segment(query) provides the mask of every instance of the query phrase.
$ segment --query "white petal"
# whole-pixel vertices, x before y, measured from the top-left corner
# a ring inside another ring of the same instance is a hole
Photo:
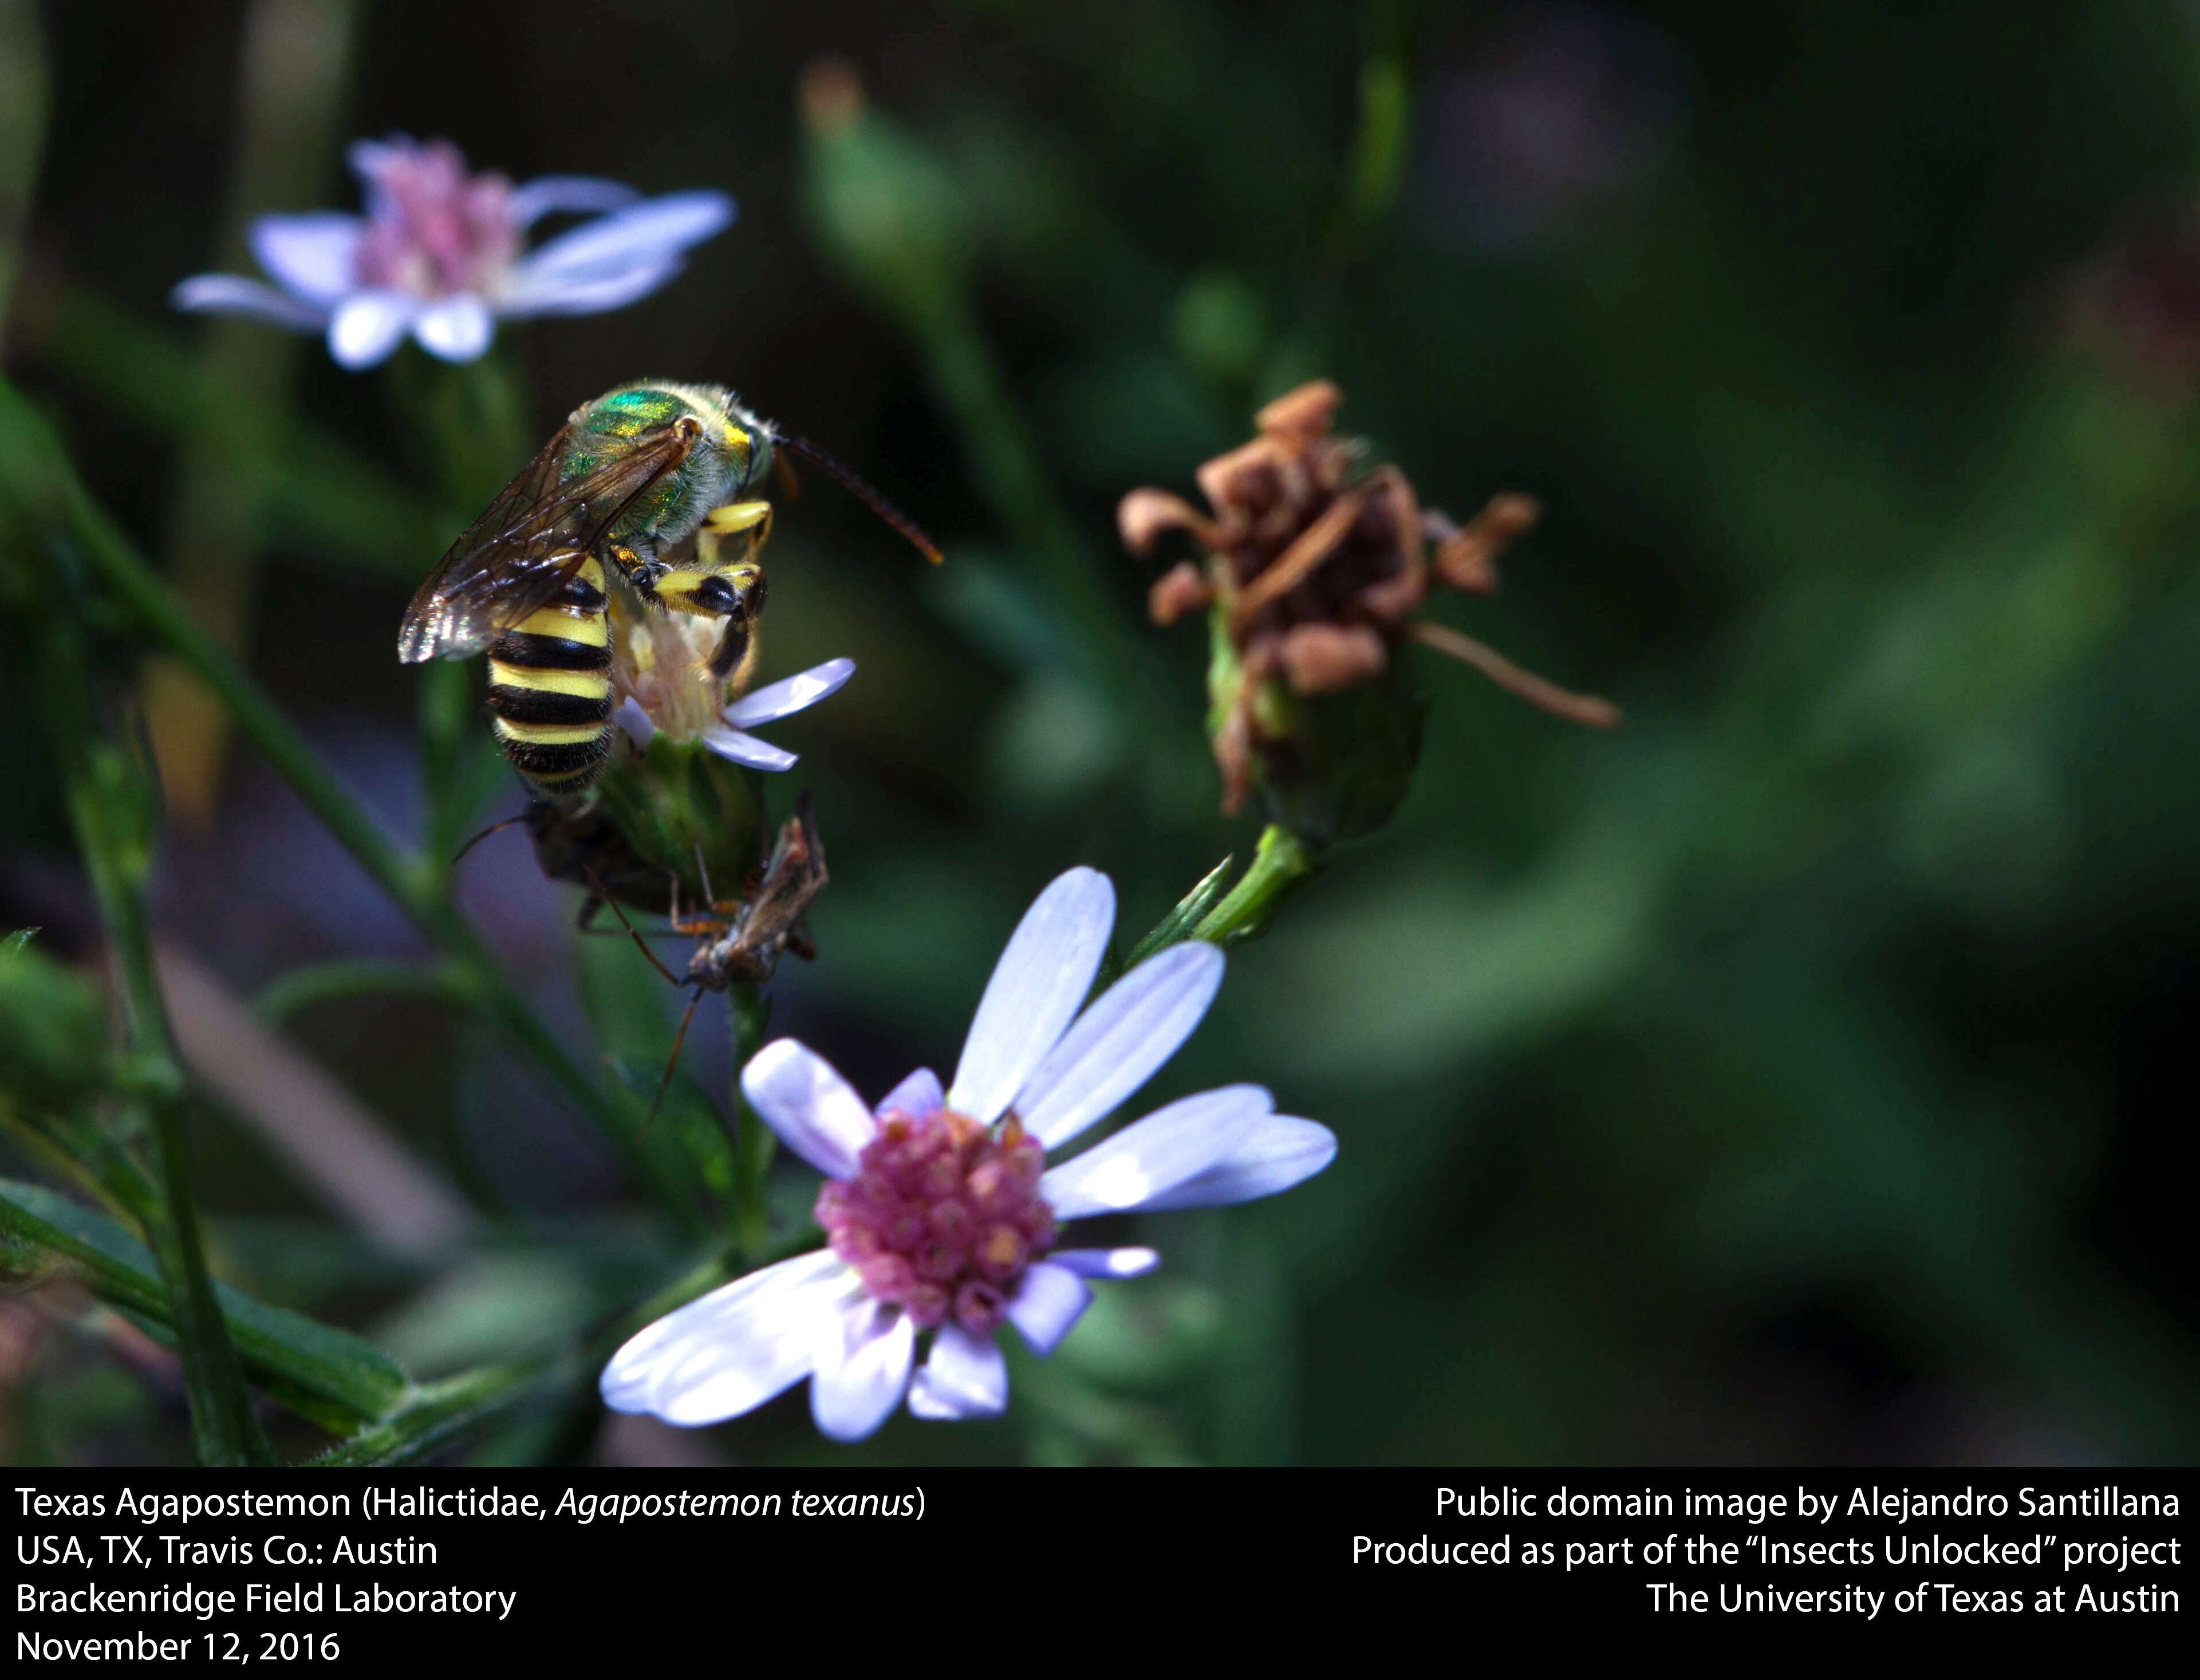
[[[909,1390],[909,1406],[913,1414],[927,1420],[945,1420],[996,1416],[1006,1408],[1007,1371],[1003,1356],[992,1338],[976,1338],[951,1323],[937,1332],[928,1358],[916,1373]]]
[[[685,263],[675,255],[641,260],[627,268],[597,277],[536,276],[524,260],[516,266],[506,287],[495,301],[498,314],[512,319],[600,313],[623,307],[658,289],[680,272]]]
[[[637,748],[646,748],[658,731],[655,725],[638,702],[630,696],[623,700],[613,711],[611,721],[618,724]]]
[[[1159,1267],[1160,1256],[1152,1248],[1124,1247],[1113,1249],[1065,1250],[1050,1252],[1045,1261],[1084,1277],[1124,1279],[1144,1275]]]
[[[226,314],[255,319],[294,330],[319,331],[328,322],[327,312],[261,283],[239,276],[210,273],[188,278],[176,285],[170,293],[170,304],[178,309]]]
[[[806,709],[838,691],[855,674],[855,661],[841,657],[752,692],[727,706],[722,714],[728,723],[741,729],[760,725]]]
[[[699,738],[706,747],[734,763],[761,770],[784,771],[799,761],[798,756],[739,730],[718,723],[705,728]]]
[[[445,361],[462,363],[477,360],[489,347],[494,334],[494,321],[487,304],[476,294],[463,292],[439,299],[419,310],[412,323],[412,334],[422,347]]]
[[[920,1068],[905,1078],[884,1098],[877,1106],[876,1113],[882,1116],[888,1109],[898,1109],[914,1118],[922,1118],[945,1105],[944,1093],[936,1073],[927,1068]]]
[[[1188,941],[1160,951],[1123,976],[1081,1014],[1015,1098],[1014,1107],[1027,1129],[1050,1150],[1078,1134],[1129,1098],[1173,1054],[1205,1015],[1221,981],[1226,962],[1219,948],[1201,941]]]
[[[875,1138],[876,1128],[870,1111],[845,1080],[823,1059],[795,1039],[783,1038],[764,1046],[742,1069],[740,1086],[748,1100],[787,1147],[830,1176],[846,1179],[857,1172],[858,1152]]]
[[[1040,1261],[1028,1265],[1007,1306],[1007,1315],[1038,1357],[1044,1358],[1053,1351],[1091,1302],[1091,1291],[1080,1276],[1059,1264]]]
[[[1273,1099],[1267,1089],[1243,1084],[1198,1093],[1168,1105],[1106,1139],[1089,1150],[1042,1176],[1039,1189],[1058,1218],[1067,1220],[1102,1213],[1135,1210],[1226,1158],[1255,1122],[1273,1111]]]
[[[913,1361],[915,1333],[913,1322],[899,1309],[866,1297],[850,1303],[832,1324],[822,1344],[811,1390],[812,1416],[823,1434],[840,1441],[860,1440],[875,1431],[902,1399],[909,1382]]]
[[[337,306],[326,331],[331,356],[341,365],[354,371],[379,363],[395,348],[411,323],[417,301],[404,294],[383,290],[354,294]]]
[[[705,190],[667,194],[635,203],[572,229],[530,252],[520,266],[533,282],[599,280],[631,271],[639,263],[659,261],[716,234],[731,223],[737,211],[733,199],[723,194]]]
[[[1050,884],[1027,910],[998,962],[972,1021],[948,1100],[948,1106],[988,1124],[999,1116],[1062,1035],[1083,1003],[1105,951],[1115,914],[1115,892],[1107,877],[1088,868],[1072,869]]]
[[[598,213],[622,208],[638,201],[641,196],[636,189],[618,181],[583,176],[554,175],[536,178],[513,188],[507,202],[510,211],[523,227],[553,213]]]
[[[851,1271],[828,1250],[777,1263],[705,1296],[647,1326],[615,1352],[599,1381],[603,1399],[615,1410],[652,1413],[670,1422],[688,1425],[716,1422],[749,1409],[783,1390],[814,1367],[827,1316],[838,1314],[838,1302],[859,1286]]]
[[[323,212],[299,214],[271,214],[256,218],[249,230],[249,243],[260,266],[288,292],[324,308],[331,307],[356,287],[355,253],[363,225],[358,218],[340,213]]]
[[[1140,1204],[1146,1212],[1233,1204],[1278,1193],[1320,1172],[1335,1158],[1337,1144],[1334,1134],[1318,1122],[1294,1116],[1273,1115],[1262,1118],[1220,1160],[1203,1171]]]

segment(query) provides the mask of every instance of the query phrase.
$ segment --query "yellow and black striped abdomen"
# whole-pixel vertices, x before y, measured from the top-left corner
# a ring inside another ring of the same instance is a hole
[[[609,641],[602,564],[591,555],[553,601],[505,631],[489,647],[489,709],[500,745],[512,765],[543,793],[570,793],[586,788],[608,756],[611,729]]]

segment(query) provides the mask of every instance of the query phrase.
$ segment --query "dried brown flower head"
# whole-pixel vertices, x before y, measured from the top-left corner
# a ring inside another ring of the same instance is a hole
[[[1606,701],[1564,691],[1514,665],[1477,641],[1416,616],[1436,584],[1476,594],[1495,593],[1496,555],[1538,518],[1537,503],[1525,495],[1498,495],[1464,527],[1421,504],[1402,471],[1392,465],[1363,467],[1364,445],[1331,433],[1342,392],[1323,379],[1301,386],[1260,410],[1254,440],[1204,464],[1196,474],[1211,514],[1159,488],[1133,489],[1119,506],[1119,530],[1128,549],[1148,556],[1166,531],[1185,530],[1206,550],[1204,563],[1182,560],[1151,587],[1149,610],[1161,625],[1204,608],[1214,617],[1217,657],[1212,740],[1224,781],[1223,810],[1234,814],[1256,784],[1305,779],[1305,711],[1285,697],[1310,701],[1395,676],[1397,645],[1410,637],[1465,661],[1530,701],[1579,723],[1612,728],[1620,714]]]

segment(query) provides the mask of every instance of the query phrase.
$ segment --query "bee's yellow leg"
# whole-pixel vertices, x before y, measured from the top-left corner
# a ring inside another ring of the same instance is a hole
[[[707,513],[698,536],[698,554],[705,570],[717,566],[719,543],[728,536],[747,534],[752,559],[769,536],[775,512],[770,502],[759,500],[722,506]]]

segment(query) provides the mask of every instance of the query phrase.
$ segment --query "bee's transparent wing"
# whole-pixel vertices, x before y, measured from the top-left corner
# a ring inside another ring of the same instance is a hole
[[[676,422],[633,439],[614,460],[576,479],[561,483],[560,473],[572,428],[563,428],[459,537],[416,593],[406,612],[398,641],[401,661],[415,664],[436,657],[465,657],[482,651],[503,630],[551,601],[635,496],[686,459],[695,434],[692,425]]]

